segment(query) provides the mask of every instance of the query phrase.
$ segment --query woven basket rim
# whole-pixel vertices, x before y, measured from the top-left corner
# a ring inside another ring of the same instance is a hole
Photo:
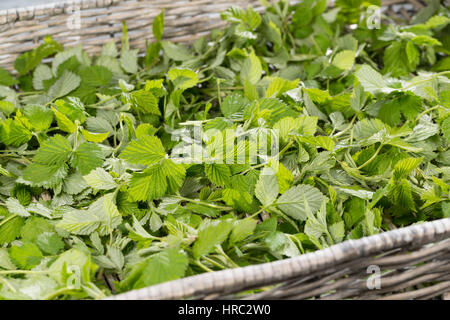
[[[58,2],[20,7],[8,9],[0,9],[0,26],[24,20],[31,20],[40,15],[52,16],[59,15],[74,6],[80,6],[80,9],[86,9],[103,8],[115,5],[121,2],[128,1],[126,0],[59,0]]]
[[[220,291],[224,292],[238,288],[245,288],[254,285],[266,285],[326,269],[340,263],[348,262],[354,259],[372,256],[390,250],[401,248],[418,247],[450,238],[450,218],[442,219],[418,224],[385,232],[355,240],[348,240],[328,248],[286,259],[257,265],[211,272],[175,280],[109,297],[106,300],[131,300],[154,299],[178,299],[195,296],[197,294],[208,294]]]

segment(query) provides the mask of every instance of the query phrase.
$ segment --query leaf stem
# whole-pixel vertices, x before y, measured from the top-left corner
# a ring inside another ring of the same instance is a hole
[[[4,220],[0,222],[0,227],[5,224],[9,221],[18,216],[17,214],[14,214],[10,216]]]
[[[380,145],[373,155],[364,163],[360,166],[356,168],[359,170],[363,168],[375,159],[378,154],[383,146],[384,146],[384,144],[380,144]]]
[[[450,71],[444,71],[442,72],[441,72],[434,74],[431,76],[425,79],[422,79],[412,83],[405,87],[400,89],[401,91],[406,90],[410,88],[418,85],[429,81],[438,76],[444,75],[446,74],[450,74]]]
[[[425,110],[416,117],[415,121],[417,122],[421,117],[427,113],[440,108],[441,106],[439,105],[437,105],[431,108],[429,108]]]
[[[333,136],[333,138],[336,138],[342,135],[349,130],[352,126],[356,118],[356,114],[352,119],[348,126],[345,129],[338,133]]]

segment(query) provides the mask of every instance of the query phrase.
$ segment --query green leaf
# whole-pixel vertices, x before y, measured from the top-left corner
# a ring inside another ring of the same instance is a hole
[[[278,182],[279,189],[279,193],[282,194],[286,191],[291,187],[294,180],[292,172],[285,167],[282,163],[279,163],[279,166],[276,175]]]
[[[422,162],[423,158],[407,158],[401,160],[397,162],[394,168],[393,177],[395,180],[399,180],[405,178],[407,178],[412,171],[412,170],[416,169],[421,162]]]
[[[32,137],[32,133],[18,121],[10,118],[0,122],[0,141],[6,145],[10,145],[14,147],[18,147],[23,144],[29,141]]]
[[[384,122],[392,126],[397,125],[401,120],[401,114],[408,120],[413,121],[418,114],[423,110],[422,103],[422,99],[419,97],[410,93],[404,93],[396,96],[389,100],[381,106],[378,113],[378,117]]]
[[[0,268],[2,268],[8,270],[16,269],[16,267],[12,262],[10,259],[8,252],[9,251],[5,248],[0,248]]]
[[[240,94],[235,93],[230,95],[229,95],[225,98],[220,106],[220,109],[223,115],[228,118],[237,118],[242,117],[243,112],[245,108],[249,103],[248,99],[247,99],[243,96]]]
[[[87,235],[91,234],[99,228],[101,222],[101,218],[89,211],[79,210],[73,210],[64,214],[63,218],[56,226],[71,233],[81,235]]]
[[[13,198],[8,198],[5,202],[6,207],[11,214],[14,214],[22,217],[26,217],[30,216],[30,214],[26,209],[17,199]]]
[[[405,49],[408,62],[408,66],[410,70],[415,70],[420,61],[420,53],[419,51],[412,41],[408,41]]]
[[[88,175],[83,176],[84,179],[89,186],[95,190],[108,190],[113,189],[117,187],[117,183],[116,183],[111,175],[103,169],[101,168],[95,168],[97,169],[91,171]]]
[[[144,113],[149,114],[161,115],[161,113],[158,106],[158,100],[151,92],[142,90],[140,90],[133,92],[132,95],[135,100],[135,104],[138,110]]]
[[[72,160],[71,161],[71,165],[77,169],[81,174],[86,175],[92,170],[103,165],[103,154],[101,149],[96,144],[89,142],[84,142],[74,151]]]
[[[42,144],[35,156],[34,155],[33,161],[42,164],[49,165],[53,165],[60,166],[68,160],[68,158],[72,152],[72,147],[69,141],[64,137],[60,135],[55,135],[42,143]]]
[[[73,172],[64,179],[63,186],[63,191],[68,194],[72,195],[76,195],[80,193],[84,190],[89,187],[88,185],[83,178],[83,176],[78,172]]]
[[[174,69],[170,69],[168,73],[169,79],[173,82],[175,86],[175,90],[179,89],[184,90],[195,86],[198,82],[199,81],[197,73],[191,70],[187,69],[183,69],[173,68]]]
[[[259,59],[253,51],[252,51],[246,59],[242,67],[240,75],[242,83],[244,80],[248,80],[251,84],[256,84],[260,79],[262,75],[262,67],[261,63]]]
[[[388,188],[387,195],[391,202],[400,208],[408,210],[416,211],[415,204],[412,194],[412,188],[410,183],[405,179],[401,179],[393,183],[389,183]]]
[[[61,130],[67,132],[67,133],[71,133],[75,132],[76,128],[76,125],[65,115],[53,107],[51,107],[52,110],[55,115],[58,126]]]
[[[139,67],[138,64],[138,50],[122,50],[120,59],[121,67],[128,73],[132,74],[137,73]]]
[[[33,84],[33,88],[36,90],[44,90],[45,86],[44,83],[48,80],[52,79],[53,75],[52,71],[50,67],[44,64],[41,64],[34,70],[33,75],[33,81],[32,79]]]
[[[22,269],[29,270],[35,266],[40,263],[40,262],[43,257],[42,253],[37,246],[33,243],[28,242],[18,246],[15,245],[10,248],[9,252],[11,259],[16,265]]]
[[[182,186],[184,179],[186,171],[182,164],[177,164],[171,160],[167,159],[164,159],[161,164],[162,168],[163,169],[167,179],[167,192],[173,193],[178,191],[178,189]]]
[[[184,253],[174,248],[169,248],[151,256],[135,265],[124,280],[120,282],[119,287],[122,291],[142,288],[172,280],[178,279],[184,276],[188,265],[188,259]]]
[[[65,230],[73,234],[84,235],[88,235],[96,231],[101,235],[109,234],[116,227],[121,223],[122,219],[117,207],[114,202],[114,195],[110,193],[101,197],[91,204],[87,210],[76,210],[74,209],[65,213],[63,218],[57,225],[57,227]]]
[[[129,189],[132,198],[136,201],[145,201],[150,200],[157,199],[163,196],[167,189],[167,180],[162,167],[158,165],[154,165],[139,173],[134,173],[131,179]]]
[[[48,165],[37,163],[29,164],[23,172],[23,179],[32,182],[36,186],[42,186],[48,188],[52,188],[59,184],[67,175],[68,169],[66,165]]]
[[[442,122],[441,126],[441,130],[444,137],[449,143],[450,141],[450,117],[448,117]]]
[[[152,28],[153,34],[155,38],[156,39],[160,41],[162,40],[163,33],[164,27],[164,10],[162,10],[160,14],[155,17],[153,21]]]
[[[131,141],[122,153],[121,152],[120,158],[125,160],[133,164],[139,164],[148,166],[156,163],[165,158],[165,151],[163,146],[160,140],[155,136],[151,136],[145,135],[140,138],[136,140]]]
[[[371,67],[367,65],[363,65],[356,71],[355,75],[358,80],[364,89],[364,90],[373,94],[376,94],[380,92],[384,92],[386,93],[392,91],[392,89],[388,88],[383,76]]]
[[[209,253],[214,249],[216,245],[219,245],[226,240],[232,229],[235,222],[231,219],[221,220],[220,219],[214,220],[204,219],[198,230],[198,237],[194,244],[193,249],[194,258],[198,258]]]
[[[53,114],[52,110],[40,105],[28,105],[23,111],[25,116],[30,122],[32,128],[36,131],[45,131],[50,128],[53,121]]]
[[[309,206],[309,208],[313,214],[319,209],[322,203],[326,198],[318,189],[309,185],[299,185],[289,189],[277,200],[276,205],[282,212],[295,219],[304,221],[307,217],[306,210],[306,206]]]
[[[384,64],[383,73],[389,73],[391,76],[396,77],[407,75],[410,71],[408,63],[408,58],[407,54],[405,50],[405,44],[402,42],[393,42],[385,49],[384,56]]]
[[[213,163],[211,164],[205,164],[205,173],[209,180],[219,186],[224,186],[222,187],[229,185],[231,181],[231,172],[229,167],[225,164],[219,164]]]
[[[15,111],[15,107],[14,104],[8,101],[0,101],[0,113],[1,111],[4,115],[9,116]]]
[[[91,262],[91,258],[90,254],[75,248],[72,248],[59,255],[59,256],[51,265],[49,269],[50,274],[48,274],[60,284],[66,286],[67,284],[74,285],[71,281],[75,278],[78,278],[82,284],[87,284],[91,281],[92,277],[98,267]]]
[[[113,73],[107,68],[103,66],[82,66],[78,71],[78,73],[81,78],[82,84],[86,86],[92,87],[96,87],[105,86],[109,85],[113,77]]]
[[[100,143],[104,141],[109,135],[109,132],[101,133],[90,132],[86,130],[82,129],[81,132],[83,136],[87,141],[91,142]]]
[[[166,41],[162,41],[161,44],[165,54],[171,59],[172,59],[176,61],[184,61],[189,60],[194,58],[186,47]]]
[[[277,178],[273,169],[269,168],[264,168],[261,172],[258,180],[255,187],[255,195],[264,207],[271,205],[276,199],[278,197],[279,189]]]
[[[334,56],[332,63],[335,66],[343,70],[347,70],[351,69],[354,63],[355,59],[355,52],[351,50],[343,50]]]
[[[37,239],[40,234],[47,232],[53,232],[54,228],[46,219],[39,217],[31,216],[33,217],[28,218],[24,226],[21,231],[21,236],[24,241],[31,242],[35,243]]]
[[[20,232],[25,220],[21,216],[16,216],[10,217],[12,216],[5,208],[0,208],[0,217],[4,217],[0,221],[0,244],[5,244],[9,243],[13,241],[20,236]]]
[[[17,83],[17,82],[13,76],[8,72],[2,68],[0,66],[0,85],[8,86],[8,87],[13,85]]]
[[[80,77],[73,73],[69,71],[64,71],[61,77],[49,88],[48,95],[54,99],[66,96],[67,95],[76,89],[77,89],[81,82]]]
[[[298,79],[291,81],[282,78],[276,77],[271,77],[271,81],[266,91],[265,96],[268,98],[272,97],[276,97],[280,95],[285,92],[298,87],[299,81],[299,79]]]
[[[236,222],[235,226],[234,226],[230,236],[230,243],[237,243],[244,240],[245,239],[249,236],[252,235],[255,229],[257,224],[257,220],[251,219],[244,219]]]
[[[145,135],[148,135],[153,136],[157,131],[157,129],[151,125],[147,123],[143,123],[138,126],[135,131],[136,138],[139,139]]]
[[[38,47],[19,56],[16,60],[14,64],[15,69],[19,72],[20,75],[24,75],[33,69],[41,63],[42,59],[46,58],[58,52],[63,50],[63,48],[60,44],[53,40],[49,37],[44,37],[44,43]]]

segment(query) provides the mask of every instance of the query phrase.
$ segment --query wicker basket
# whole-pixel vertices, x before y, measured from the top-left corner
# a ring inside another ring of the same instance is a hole
[[[230,298],[259,299],[341,299],[345,298],[366,299],[426,299],[445,295],[450,289],[450,219],[443,219],[394,230],[358,240],[347,241],[323,250],[276,262],[203,274],[165,283],[115,296],[109,299],[177,299],[184,298],[207,299]],[[131,46],[135,48],[144,49],[147,41],[152,41],[151,24],[154,17],[164,8],[166,21],[164,35],[166,39],[178,42],[191,42],[214,28],[223,26],[219,13],[231,5],[245,6],[251,5],[258,10],[263,10],[258,1],[230,0],[77,0],[56,4],[12,10],[0,11],[0,66],[12,71],[17,55],[36,47],[46,35],[52,35],[54,39],[67,46],[82,44],[89,54],[101,52],[101,46],[113,39],[117,42],[121,40],[122,21],[127,21]],[[392,17],[399,16],[409,20],[413,12],[425,7],[419,0],[383,0],[385,12]],[[81,28],[73,28],[77,18],[81,20]],[[407,6],[397,5],[409,2]]]

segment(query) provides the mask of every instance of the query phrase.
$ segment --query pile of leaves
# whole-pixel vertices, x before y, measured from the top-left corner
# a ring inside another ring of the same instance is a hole
[[[450,11],[434,1],[414,17],[411,25],[397,24],[385,15],[379,28],[370,28],[368,6],[376,1],[338,0],[333,8],[327,8],[325,0],[305,0],[293,6],[284,1],[270,4],[262,15],[252,9],[230,8],[221,14],[228,26],[186,46],[163,40],[164,13],[160,14],[153,22],[154,40],[143,55],[130,47],[125,24],[120,51],[114,42],[106,44],[99,56],[91,57],[80,47],[64,48],[49,37],[38,47],[18,57],[13,74],[0,68],[0,299],[94,299],[200,273],[274,261],[322,249],[349,239],[355,239],[417,223],[450,216],[450,57]],[[213,132],[237,132],[226,137],[233,140],[240,134],[268,131],[278,133],[269,143],[278,145],[278,153],[250,159],[245,155],[254,142],[245,139],[233,147],[231,159],[244,155],[244,164],[224,161],[223,142],[208,133]],[[175,156],[192,147],[215,151],[208,160],[181,161]],[[199,137],[188,135],[194,126],[201,126],[203,134]]]

